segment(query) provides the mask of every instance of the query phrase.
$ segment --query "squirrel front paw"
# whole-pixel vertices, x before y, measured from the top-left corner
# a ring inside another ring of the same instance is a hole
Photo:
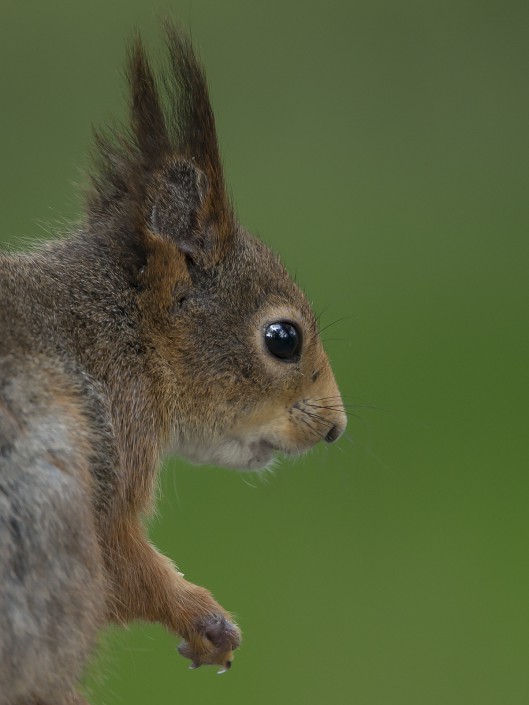
[[[203,618],[195,624],[188,634],[186,640],[181,643],[178,648],[179,653],[192,661],[190,668],[194,669],[202,665],[220,665],[219,674],[227,671],[231,666],[233,658],[233,651],[240,645],[241,635],[239,628],[231,622],[222,614],[212,614],[207,617]]]

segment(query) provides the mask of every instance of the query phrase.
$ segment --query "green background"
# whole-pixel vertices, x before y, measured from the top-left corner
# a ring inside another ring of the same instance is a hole
[[[199,703],[413,705],[521,705],[529,702],[528,315],[529,7],[527,2],[376,0],[352,2],[235,1],[87,2],[2,0],[0,8],[0,155],[1,233],[16,247],[67,229],[80,213],[73,182],[80,182],[92,125],[123,114],[122,63],[126,38],[139,26],[155,53],[159,48],[158,18],[168,9],[189,27],[207,68],[228,178],[242,222],[281,252],[327,324],[344,318],[323,333],[340,387],[353,407],[347,437],[263,477],[169,462],[162,475],[160,511],[150,530],[153,539],[193,581],[208,586],[224,606],[236,612],[246,638],[230,673],[219,679],[212,668],[189,672],[163,628],[142,625],[106,635],[86,685],[93,705]]]

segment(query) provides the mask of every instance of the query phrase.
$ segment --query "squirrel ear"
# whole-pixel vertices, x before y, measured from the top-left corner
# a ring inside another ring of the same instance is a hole
[[[208,186],[206,175],[191,162],[186,160],[176,160],[157,175],[152,189],[150,219],[150,227],[152,231],[173,241],[183,253],[193,258],[199,258],[206,250],[211,249],[211,243],[207,243],[207,236],[203,231],[201,215],[207,198]]]
[[[231,245],[236,227],[235,215],[226,190],[218,145],[214,118],[203,68],[194,53],[189,39],[169,22],[165,27],[166,39],[169,55],[168,70],[158,78],[151,68],[140,39],[136,38],[130,50],[127,71],[130,88],[130,128],[95,135],[96,148],[87,203],[87,217],[98,229],[116,215],[129,220],[132,230],[140,232],[146,228],[170,238],[186,253],[208,266],[222,260]]]

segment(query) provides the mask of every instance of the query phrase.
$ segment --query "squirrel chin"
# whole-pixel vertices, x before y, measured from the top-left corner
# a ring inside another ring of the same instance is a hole
[[[206,464],[244,471],[256,471],[270,469],[277,460],[277,452],[293,453],[283,449],[266,439],[245,439],[231,438],[221,440],[216,443],[207,445],[203,443],[184,443],[172,449],[171,454],[177,455],[196,464]]]

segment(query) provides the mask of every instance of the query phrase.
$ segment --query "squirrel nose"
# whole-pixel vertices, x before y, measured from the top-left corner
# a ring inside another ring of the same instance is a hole
[[[328,432],[324,438],[325,442],[332,443],[339,439],[345,429],[335,424]]]

